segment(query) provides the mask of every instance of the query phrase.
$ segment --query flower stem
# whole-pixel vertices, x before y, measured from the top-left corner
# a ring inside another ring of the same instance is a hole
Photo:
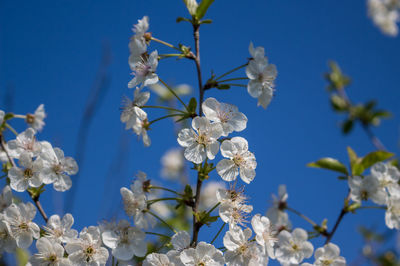
[[[219,202],[213,206],[207,213],[209,214],[216,208],[220,205],[220,202]]]
[[[150,125],[158,121],[162,120],[166,118],[179,116],[183,116],[183,114],[168,114],[170,115],[166,115],[159,118],[153,120],[149,122],[149,126]]]
[[[224,222],[217,233],[214,237],[210,243],[210,244],[214,244],[213,243],[217,238],[222,231],[226,224],[225,222]]]
[[[187,106],[180,98],[170,86],[166,84],[163,80],[159,78],[159,81],[165,86],[166,86],[167,89],[178,99],[188,112],[188,108]]]
[[[230,83],[228,84],[224,84],[226,85],[240,87],[245,87],[246,89],[247,85],[241,84],[234,84]]]
[[[173,111],[184,113],[185,113],[184,111],[177,109],[169,107],[163,106],[154,106],[144,105],[146,106],[141,106],[141,108],[155,108],[168,110]]]
[[[12,126],[7,123],[5,123],[5,127],[9,129],[14,135],[18,136],[18,133]]]
[[[159,54],[159,57],[162,58],[176,57],[180,57],[183,55],[181,54]]]
[[[234,78],[223,80],[217,82],[219,83],[228,82],[229,81],[244,80],[248,80],[248,78],[246,77],[240,77],[238,78]]]
[[[180,49],[169,43],[161,40],[154,37],[151,37],[151,40],[157,42],[166,46],[172,48],[176,50],[181,51]]]
[[[147,210],[148,213],[153,216],[165,225],[172,231],[175,233],[177,233],[177,231],[170,225],[164,220],[160,217],[151,211],[149,210]]]
[[[180,199],[178,198],[168,197],[166,198],[161,198],[150,200],[147,201],[148,205],[150,205],[160,201],[174,200],[179,201]]]
[[[167,188],[156,186],[151,185],[150,188],[151,189],[156,189],[163,190],[173,193],[177,195],[181,196],[183,195],[173,190]]]
[[[248,63],[241,65],[223,74],[215,79],[217,81],[222,78],[242,68],[248,65]]]
[[[26,119],[26,115],[21,115],[15,114],[11,117],[16,118]]]
[[[288,206],[286,206],[285,209],[294,213],[308,222],[314,227],[318,226],[315,222],[303,214],[296,210]]]

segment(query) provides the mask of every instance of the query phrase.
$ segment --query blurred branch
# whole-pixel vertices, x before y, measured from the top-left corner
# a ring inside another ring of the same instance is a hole
[[[65,209],[69,213],[73,209],[77,190],[79,186],[80,176],[84,165],[85,153],[85,149],[90,126],[92,122],[96,112],[100,107],[103,101],[102,101],[109,87],[110,81],[110,77],[108,73],[108,68],[111,62],[111,53],[109,45],[104,45],[102,55],[102,59],[95,80],[93,84],[82,116],[78,134],[77,139],[76,148],[76,152],[75,157],[80,167],[80,171],[78,173],[75,178],[74,184],[69,192],[67,204]]]

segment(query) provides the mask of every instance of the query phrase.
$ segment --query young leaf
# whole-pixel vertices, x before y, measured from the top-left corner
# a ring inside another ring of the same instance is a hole
[[[342,173],[346,175],[348,175],[348,172],[346,166],[337,160],[336,159],[327,157],[328,158],[323,158],[315,162],[313,162],[306,165],[309,167],[322,168]]]
[[[192,113],[195,113],[196,111],[197,103],[196,98],[192,97],[190,100],[189,104],[188,105],[188,111]]]
[[[222,85],[218,85],[217,89],[222,90],[226,90],[230,89],[230,85],[224,84],[220,84]]]
[[[197,6],[196,15],[197,19],[199,19],[200,20],[206,13],[209,7],[214,1],[215,0],[202,0],[198,7]]]
[[[362,173],[364,170],[361,164],[360,165],[362,158],[357,157],[357,155],[354,150],[350,147],[347,147],[348,154],[350,162],[352,175],[354,176],[362,174]]]
[[[383,151],[376,151],[368,154],[362,159],[361,164],[365,171],[365,169],[367,169],[376,163],[381,162],[390,158],[394,156],[394,154],[389,152]]]
[[[354,124],[353,120],[349,119],[345,121],[342,125],[342,130],[343,134],[348,134],[352,129]]]

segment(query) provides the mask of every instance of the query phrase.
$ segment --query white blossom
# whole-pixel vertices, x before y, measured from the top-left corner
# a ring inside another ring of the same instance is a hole
[[[8,186],[8,185],[4,187],[1,194],[0,195],[0,213],[4,210],[9,206],[12,204],[12,192],[10,186]]]
[[[44,109],[44,105],[42,104],[38,106],[39,107],[35,110],[34,114],[27,114],[26,117],[26,122],[34,129],[38,131],[40,131],[44,128],[43,127],[45,124],[43,120],[46,118],[46,114]]]
[[[121,121],[121,122],[126,123],[126,129],[134,128],[133,127],[133,126],[136,122],[138,114],[138,109],[146,104],[150,97],[150,93],[148,92],[141,92],[141,88],[137,87],[136,88],[134,92],[134,97],[132,101],[128,98],[124,98],[123,103],[124,107],[120,117]]]
[[[32,128],[28,128],[23,132],[18,135],[15,140],[11,140],[7,143],[10,156],[11,156],[18,159],[21,153],[25,152],[24,151],[29,153],[32,157],[38,156],[40,154],[41,150],[41,145],[36,139],[36,135],[35,137],[36,131]]]
[[[224,266],[224,260],[223,253],[212,245],[204,242],[199,242],[195,248],[190,248],[182,251],[180,258],[183,264],[190,266],[194,265],[211,266]]]
[[[255,48],[252,42],[250,42],[249,48],[249,52],[251,56],[252,59],[259,61],[263,61],[264,60],[267,64],[267,60],[265,56],[265,50],[264,48],[260,46]]]
[[[42,160],[38,159],[34,161],[30,153],[24,151],[20,154],[18,163],[20,167],[14,166],[9,170],[8,175],[10,181],[10,185],[12,189],[18,192],[23,192],[29,187],[38,187],[42,184],[42,180],[40,176],[40,172],[41,172],[43,168],[43,164]]]
[[[147,147],[151,145],[151,141],[149,136],[148,135],[147,131],[149,128],[149,123],[147,117],[147,113],[142,110],[142,109],[135,107],[136,117],[134,122],[132,126],[133,131],[139,136],[142,136],[142,139],[145,147],[146,146]]]
[[[164,254],[150,253],[143,262],[143,266],[175,266],[175,264],[171,262],[170,261],[167,255]]]
[[[381,188],[378,179],[371,175],[368,175],[363,177],[357,176],[352,177],[348,179],[349,186],[351,190],[350,198],[355,202],[361,203],[361,201],[370,199],[377,204],[386,204],[387,199],[387,195],[385,191]]]
[[[338,246],[332,243],[329,243],[321,247],[316,250],[314,255],[315,259],[314,265],[317,266],[329,266],[327,265],[336,266],[344,266],[346,265],[346,261],[344,257],[340,256],[340,250]]]
[[[300,228],[296,228],[291,233],[285,230],[281,231],[278,236],[278,241],[277,245],[278,247],[275,252],[275,255],[281,263],[288,263],[297,264],[301,263],[304,259],[312,256],[313,252],[313,247],[311,243],[307,241],[308,237],[307,232]]]
[[[222,126],[219,124],[211,124],[207,118],[196,116],[192,121],[192,129],[186,128],[181,130],[178,135],[178,142],[181,146],[185,147],[184,155],[186,159],[194,163],[199,164],[203,162],[207,157],[211,160],[215,158],[215,156],[218,152],[219,146],[218,138],[222,136]]]
[[[252,234],[251,229],[247,228],[243,230],[239,226],[234,226],[229,229],[226,233],[223,239],[223,243],[227,250],[225,253],[225,261],[228,266],[257,265],[267,265],[268,261],[268,258],[260,246],[255,242],[251,242],[249,239]]]
[[[254,98],[258,98],[258,106],[261,105],[264,109],[268,106],[273,96],[274,84],[277,74],[276,66],[272,64],[268,64],[268,61],[266,57],[261,57],[259,51],[253,53],[257,56],[250,60],[246,68],[246,75],[250,80],[247,87],[248,93]]]
[[[182,172],[184,168],[184,161],[183,152],[184,151],[179,148],[174,148],[169,150],[162,156],[161,161],[162,166],[161,175],[163,177],[174,180],[178,178]]]
[[[32,203],[28,202],[28,203],[11,204],[4,212],[4,218],[5,222],[10,226],[11,232],[12,237],[16,240],[16,243],[19,248],[28,248],[32,244],[33,238],[39,238],[40,234],[40,229],[38,225],[32,221],[36,214],[36,208]]]
[[[136,62],[140,61],[140,59],[143,54],[147,51],[147,44],[146,39],[144,35],[148,31],[149,27],[149,19],[146,15],[140,20],[138,20],[138,22],[132,29],[135,34],[135,35],[131,37],[131,39],[129,43],[130,55],[129,60],[129,64],[130,64],[132,68]]]
[[[0,253],[3,253],[3,251],[10,253],[14,252],[16,248],[16,242],[12,234],[10,226],[5,220],[1,219],[0,222]]]
[[[59,243],[47,238],[41,238],[37,240],[36,245],[38,252],[31,257],[30,262],[33,266],[42,266],[46,265],[51,266],[67,266],[71,264],[68,258],[64,258],[64,250],[63,246]]]
[[[378,180],[379,183],[382,190],[386,191],[386,188],[389,195],[399,195],[400,197],[400,187],[399,183],[400,177],[400,172],[396,167],[391,165],[387,163],[381,163],[381,162],[376,164],[371,167],[371,175]]]
[[[78,266],[93,265],[105,265],[109,256],[108,250],[100,245],[102,245],[99,227],[91,226],[87,228],[85,227],[80,233],[79,238],[69,241],[65,247],[66,250],[69,255],[68,257],[72,264]]]
[[[224,181],[232,181],[236,179],[239,174],[241,178],[245,183],[249,184],[254,178],[256,174],[255,169],[257,165],[256,160],[254,154],[248,151],[248,144],[247,140],[241,137],[234,137],[230,140],[224,140],[221,146],[221,153],[224,157],[230,159],[224,159],[219,162],[216,167],[218,173]]]
[[[74,223],[74,219],[72,215],[68,213],[64,215],[62,219],[61,220],[59,215],[54,215],[50,216],[44,229],[45,229],[46,233],[45,237],[52,239],[60,243],[67,243],[71,240],[76,239],[78,235],[78,233],[75,229],[71,229],[71,228]]]
[[[175,233],[171,239],[171,244],[173,245],[173,249],[169,251],[168,251],[167,255],[169,259],[169,261],[175,265],[175,266],[179,266],[184,265],[180,257],[182,251],[190,247],[190,241],[191,239],[189,234],[185,231],[180,231],[176,233]]]
[[[368,13],[371,18],[376,26],[378,26],[383,33],[392,36],[396,36],[398,33],[398,28],[397,24],[400,20],[400,1],[396,0],[368,0]]]
[[[287,204],[288,194],[285,185],[280,185],[278,189],[278,196],[272,194],[273,202],[272,206],[267,211],[266,215],[270,220],[270,221],[279,231],[285,229],[290,229],[291,227],[291,223],[289,219],[288,215],[284,210]]]
[[[278,239],[277,238],[277,232],[273,227],[268,218],[259,214],[257,214],[252,218],[251,222],[253,230],[254,231],[256,235],[256,239],[257,243],[264,247],[266,254],[270,257],[274,259],[275,258],[274,253],[274,247]]]
[[[146,196],[142,193],[133,192],[133,187],[131,187],[131,190],[124,187],[123,186],[120,190],[122,197],[124,205],[124,209],[127,215],[133,217],[136,226],[142,229],[144,229],[154,225],[154,219],[143,211],[146,207]]]
[[[215,123],[220,123],[222,127],[223,131],[222,136],[227,136],[234,131],[240,132],[246,128],[247,122],[247,118],[243,113],[239,112],[237,107],[233,105],[219,102],[214,98],[208,98],[202,103],[202,108],[205,115],[208,119]]]
[[[129,222],[125,220],[121,220],[118,224],[106,229],[102,233],[102,238],[104,245],[112,249],[112,255],[119,260],[123,260],[125,261],[130,259],[134,256],[142,257],[146,255],[147,247],[144,243],[145,233],[137,228],[130,226]]]
[[[145,55],[140,56],[140,61],[139,61],[130,66],[135,76],[128,84],[128,88],[132,88],[142,83],[142,86],[146,86],[157,83],[159,79],[158,78],[157,74],[155,73],[158,65],[158,53],[157,51],[153,51],[149,56]]]
[[[71,157],[65,157],[64,153],[61,149],[57,148],[53,148],[50,143],[46,142],[42,142],[42,153],[39,157],[43,159],[44,168],[40,175],[43,183],[48,184],[53,183],[54,190],[63,192],[71,188],[72,184],[71,179],[69,175],[75,175],[78,171],[78,166],[75,160]]]
[[[385,217],[386,226],[391,229],[395,229],[399,230],[400,228],[400,197],[398,196],[393,196],[388,199],[386,212]]]

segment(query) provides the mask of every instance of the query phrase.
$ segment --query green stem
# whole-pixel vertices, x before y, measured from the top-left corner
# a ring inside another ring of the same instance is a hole
[[[228,83],[230,84],[226,84],[224,85],[234,86],[247,88],[247,85],[241,84],[236,84]]]
[[[175,233],[177,233],[177,231],[170,225],[160,217],[151,211],[149,210],[147,210],[148,213],[157,219],[165,225],[172,231]]]
[[[150,205],[160,201],[172,200],[176,200],[177,201],[182,200],[178,198],[168,197],[166,198],[161,198],[150,200],[149,200],[146,202]]]
[[[215,80],[217,81],[222,78],[242,68],[248,65],[248,63],[247,63],[245,64],[244,64],[233,69],[223,74],[217,78]]]
[[[187,106],[180,98],[170,86],[166,84],[163,80],[159,78],[159,80],[163,85],[167,87],[167,88],[181,103],[185,108],[188,112],[188,108]]]
[[[152,37],[151,36],[151,40],[162,44],[169,47],[179,51],[181,51],[180,49],[171,44],[156,38]]]
[[[240,77],[238,78],[234,78],[223,80],[217,82],[219,83],[228,82],[228,81],[243,80],[248,80],[248,78],[246,77]]]
[[[17,118],[26,119],[26,115],[21,115],[15,114],[11,117],[13,118]]]
[[[17,136],[18,136],[18,132],[11,126],[7,123],[5,123],[5,127],[9,129],[11,132]]]
[[[163,58],[176,57],[180,57],[184,55],[181,54],[159,54],[159,57]]]
[[[172,237],[163,234],[152,232],[145,232],[146,234],[159,236],[162,237],[169,238],[169,239]]]
[[[150,125],[158,121],[162,120],[166,118],[179,116],[183,116],[183,114],[168,114],[170,115],[166,115],[159,118],[153,120],[149,122],[149,126]]]
[[[220,205],[220,202],[219,202],[211,208],[207,213],[209,214],[216,208]]]
[[[151,189],[156,189],[163,190],[173,193],[177,195],[181,196],[183,195],[173,190],[167,188],[156,186],[151,185],[150,188]]]
[[[217,238],[222,231],[226,224],[227,223],[223,223],[223,224],[220,228],[219,230],[210,243],[210,244],[214,244],[213,243]]]
[[[173,111],[184,113],[185,113],[184,111],[177,109],[169,107],[163,106],[154,106],[146,105],[141,107],[142,108],[155,108],[168,110]]]
[[[313,226],[316,227],[314,226],[318,226],[315,222],[303,214],[296,210],[291,208],[288,205],[286,208],[287,210],[292,212],[294,213],[308,222]]]

